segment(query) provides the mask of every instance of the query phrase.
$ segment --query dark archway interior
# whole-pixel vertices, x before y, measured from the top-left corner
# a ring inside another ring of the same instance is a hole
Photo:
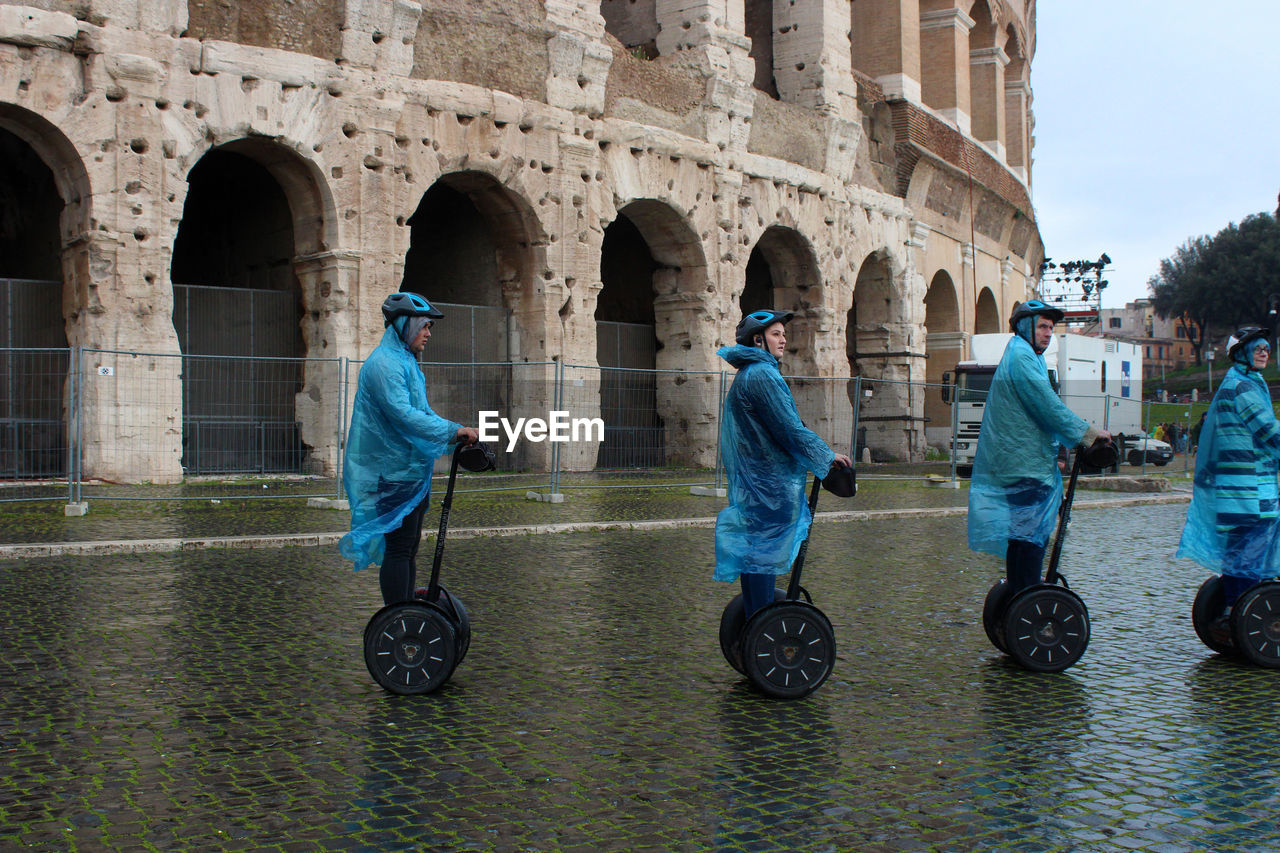
[[[605,441],[599,451],[598,464],[604,467],[627,467],[661,464],[665,460],[663,422],[657,414],[656,377],[652,372],[656,367],[657,344],[653,276],[659,266],[641,232],[624,213],[606,228],[602,241],[601,270],[602,285],[595,312],[597,339],[597,360],[601,370],[601,413],[606,425]]]
[[[780,99],[774,74],[773,35],[774,31],[773,12],[773,0],[747,0],[745,7],[745,33],[751,40],[750,55],[754,62],[755,71],[753,84],[756,89],[765,93],[775,100]]]
[[[402,290],[419,293],[435,302],[480,306],[503,307],[503,301],[498,272],[498,248],[485,217],[467,194],[439,180],[426,192],[408,223],[411,229],[410,247],[406,255]]]
[[[753,311],[774,308],[774,284],[770,263],[758,242],[749,258],[745,275],[745,286],[738,303],[744,315]]]
[[[59,219],[63,204],[50,169],[21,138],[0,128],[0,479],[62,476],[66,470],[66,456],[63,389],[68,364],[67,354],[44,351],[68,347],[62,311],[62,296]]]
[[[15,135],[0,128],[0,278],[14,278],[60,281],[62,277],[60,255],[59,216],[63,205],[50,170],[27,144]]]
[[[603,287],[598,297],[595,317],[597,321],[643,324],[651,326],[655,325],[653,274],[658,267],[642,234],[626,215],[621,215],[606,228],[602,241],[601,278]]]
[[[269,171],[250,157],[217,148],[205,154],[188,175],[188,192],[170,266],[174,295],[173,323],[183,354],[183,466],[187,473],[292,472],[304,470],[306,453],[295,416],[295,398],[303,383],[300,359],[306,352],[300,328],[300,293],[295,272],[294,222],[287,194]]]
[[[252,159],[237,153],[215,149],[202,157],[188,175],[189,186],[182,219],[175,241],[170,279],[176,284],[278,290],[296,290],[293,222],[288,199],[273,175]]]

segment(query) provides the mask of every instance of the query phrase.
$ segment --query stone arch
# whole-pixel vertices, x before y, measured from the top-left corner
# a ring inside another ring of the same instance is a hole
[[[43,119],[19,109],[0,104],[0,417],[6,426],[0,441],[0,477],[61,477],[67,473],[67,422],[63,404],[63,386],[69,369],[67,324],[64,318],[65,294],[72,289],[63,284],[76,269],[77,237],[83,230],[81,198],[88,199],[88,182],[80,160],[65,137]]]
[[[808,239],[795,229],[775,224],[764,231],[753,248],[745,270],[745,287],[738,303],[743,313],[764,308],[793,312],[796,316],[788,326],[788,353],[793,355],[783,367],[786,372],[797,375],[818,375],[815,360],[815,327],[818,321],[814,310],[822,305],[820,266],[816,252]]]
[[[510,363],[527,359],[519,341],[545,339],[545,296],[535,282],[535,246],[547,243],[528,200],[492,173],[465,169],[443,173],[421,196],[412,214],[404,221],[411,231],[400,290],[420,293],[443,307],[446,318],[437,324],[422,360],[457,365],[441,372],[432,385],[432,407],[457,421],[471,423],[482,410],[504,412],[546,408],[535,382],[515,383]],[[507,470],[519,470],[534,464],[544,448],[521,443],[514,455],[501,462]]]
[[[974,22],[969,41],[970,63],[971,135],[991,148],[1000,159],[1004,156],[1004,116],[1005,108],[1004,73],[1008,58],[1003,49],[1006,33],[998,25],[998,10],[989,5],[989,0],[977,0],[970,14]]]
[[[182,219],[174,239],[170,268],[174,327],[184,359],[182,378],[183,466],[187,473],[336,471],[336,438],[325,409],[316,402],[333,382],[332,372],[302,359],[324,349],[325,327],[318,304],[324,300],[318,280],[325,277],[335,226],[332,200],[316,166],[285,146],[264,138],[238,138],[206,150],[189,170]]]
[[[606,443],[601,449],[600,464],[632,466],[684,460],[682,453],[697,455],[699,448],[715,438],[713,430],[708,433],[707,401],[655,371],[680,371],[686,367],[689,351],[713,346],[715,332],[707,307],[707,265],[700,241],[686,217],[666,202],[641,198],[620,208],[613,223],[606,228],[601,248],[601,289],[596,297],[597,362],[601,368],[601,412],[606,424]]]
[[[854,443],[861,444],[865,435],[865,446],[876,461],[911,459],[915,452],[912,424],[916,405],[908,379],[910,371],[909,326],[904,315],[905,301],[895,293],[895,274],[890,253],[882,249],[868,255],[859,267],[846,324],[846,350],[850,367],[849,400],[857,412],[860,436]]]
[[[1005,49],[1009,62],[1004,71],[1004,107],[1006,164],[1025,181],[1029,179],[1028,156],[1030,145],[1028,117],[1031,94],[1029,79],[1029,63],[1023,40],[1019,35],[1016,27],[1011,23],[1007,28],[1007,37]]]
[[[926,343],[926,383],[925,402],[926,436],[930,445],[944,449],[949,447],[951,410],[943,398],[943,378],[965,355],[967,336],[963,329],[955,283],[947,270],[939,270],[932,277],[924,300]]]
[[[975,306],[974,321],[974,334],[981,334],[998,333],[1002,331],[1002,326],[997,302],[990,288],[985,287],[980,290]]]

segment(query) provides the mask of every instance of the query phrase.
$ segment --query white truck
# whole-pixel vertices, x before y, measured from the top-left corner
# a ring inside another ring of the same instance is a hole
[[[1142,366],[1140,346],[1115,340],[1063,333],[1053,336],[1044,354],[1051,384],[1072,411],[1115,434],[1133,437],[1142,436]],[[971,341],[972,359],[957,363],[954,374],[944,374],[944,384],[954,385],[954,396],[947,391],[945,398],[953,406],[954,434],[951,449],[958,474],[968,476],[971,472],[988,391],[993,377],[1012,333],[974,335]]]

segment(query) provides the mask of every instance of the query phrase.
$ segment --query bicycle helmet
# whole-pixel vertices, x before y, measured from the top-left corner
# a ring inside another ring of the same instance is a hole
[[[397,292],[388,296],[382,305],[382,312],[384,316],[384,327],[390,325],[399,317],[423,317],[434,320],[444,317],[443,313],[434,308],[425,298],[415,293]]]
[[[795,316],[793,312],[780,312],[769,310],[763,310],[750,313],[744,316],[736,328],[735,339],[739,345],[748,346],[754,346],[754,337],[763,333],[765,329],[777,322],[786,323]]]
[[[1270,335],[1270,329],[1264,327],[1246,326],[1238,329],[1229,339],[1227,345],[1229,357],[1233,360],[1240,360],[1246,357],[1243,353],[1246,345],[1256,340],[1266,340]],[[1236,358],[1240,353],[1240,359]]]
[[[1042,315],[1050,318],[1055,324],[1062,321],[1064,317],[1064,312],[1041,301],[1033,299],[1022,303],[1015,308],[1010,317],[1009,322],[1010,331],[1017,333],[1017,322],[1026,317]]]

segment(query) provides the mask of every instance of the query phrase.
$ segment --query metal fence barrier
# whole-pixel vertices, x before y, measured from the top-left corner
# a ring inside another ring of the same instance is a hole
[[[344,445],[361,363],[344,359],[247,358],[75,349],[0,349],[0,500],[148,500],[287,497],[341,498]],[[718,436],[732,371],[666,371],[561,363],[423,363],[432,409],[451,420],[477,426],[486,412],[499,472],[463,480],[462,491],[531,491],[555,495],[576,489],[725,485]],[[949,449],[977,426],[958,421],[954,386],[863,378],[786,376],[802,420],[836,450],[876,465],[859,476],[890,479],[955,478],[959,472]],[[1104,427],[1140,418],[1148,434],[1154,431],[1152,403],[1111,397],[1098,403]],[[1208,403],[1179,404],[1172,432],[1184,472],[1191,468],[1191,430]],[[1131,460],[1144,470],[1158,461],[1138,453]]]

